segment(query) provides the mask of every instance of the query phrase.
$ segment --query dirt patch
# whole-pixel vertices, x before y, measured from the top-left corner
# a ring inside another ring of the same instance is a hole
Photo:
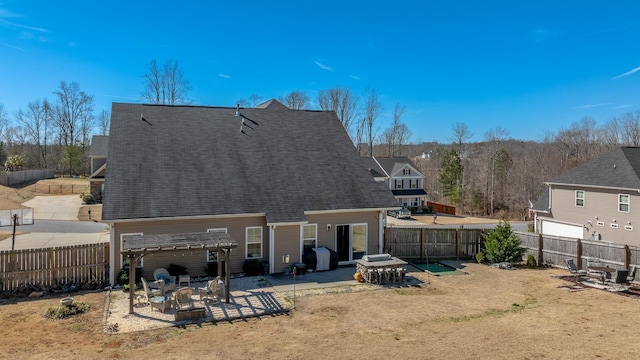
[[[90,221],[99,222],[102,218],[102,204],[98,204],[94,205],[84,205],[80,207],[78,215],[78,221]]]
[[[102,332],[106,292],[75,294],[74,299],[92,304],[89,312],[73,318],[55,321],[46,319],[41,315],[47,307],[57,305],[62,295],[38,300],[5,301],[0,307],[1,335],[3,342],[0,357],[21,358],[124,358],[147,357],[152,353],[166,358],[186,358],[200,356],[215,359],[231,358],[296,359],[312,357],[321,359],[354,358],[384,359],[388,358],[455,359],[487,358],[496,359],[550,359],[635,358],[640,351],[640,344],[635,341],[640,314],[635,310],[639,299],[595,289],[584,291],[567,291],[567,281],[558,277],[566,274],[566,270],[552,269],[528,270],[502,270],[471,263],[464,268],[470,275],[450,277],[428,277],[426,273],[417,272],[413,275],[422,278],[425,284],[420,287],[305,296],[296,299],[296,308],[287,315],[268,316],[231,322],[220,322],[123,334],[108,335]]]

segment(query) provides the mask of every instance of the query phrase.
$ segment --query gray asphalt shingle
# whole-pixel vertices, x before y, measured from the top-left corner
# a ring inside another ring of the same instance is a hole
[[[305,221],[304,211],[382,208],[395,207],[395,199],[383,183],[376,183],[368,172],[346,132],[334,112],[291,110],[276,101],[271,101],[266,107],[240,109],[245,119],[244,134],[240,132],[241,117],[235,116],[236,107],[172,106],[113,103],[108,153],[108,168],[103,205],[103,220],[234,214],[266,214],[268,223]]]

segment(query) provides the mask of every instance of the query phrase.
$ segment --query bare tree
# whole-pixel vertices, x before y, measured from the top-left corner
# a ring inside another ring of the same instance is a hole
[[[509,135],[508,130],[499,126],[497,126],[484,133],[485,139],[490,145],[489,149],[487,165],[488,169],[487,188],[489,195],[489,214],[493,215],[495,207],[494,205],[496,184],[496,170],[499,165],[498,163],[502,157],[498,156],[501,152],[501,142],[505,141]]]
[[[242,98],[237,101],[237,105],[244,107],[251,107],[253,108],[263,102],[262,98],[258,95],[257,94],[253,94],[247,99]]]
[[[381,142],[386,144],[389,157],[390,156],[398,156],[402,155],[402,146],[405,145],[411,135],[411,132],[403,122],[399,121],[406,110],[406,107],[397,103],[395,106],[393,116],[392,126],[384,131],[381,136]]]
[[[142,98],[146,101],[153,104],[165,104],[169,105],[184,104],[188,104],[187,94],[192,89],[189,81],[185,78],[183,70],[179,66],[178,62],[170,60],[165,63],[160,70],[155,59],[147,65],[147,71],[143,76],[143,84],[144,88],[141,94]]]
[[[28,137],[26,140],[34,145],[37,153],[32,156],[28,157],[27,162],[36,165],[41,168],[45,168],[48,166],[47,161],[48,137],[53,116],[52,109],[47,100],[41,101],[37,100],[29,103],[26,111],[19,110],[15,116],[18,122],[22,124],[25,133]],[[35,153],[33,151],[29,153]]]
[[[58,90],[53,93],[59,98],[55,107],[54,119],[59,131],[59,143],[66,145],[73,145],[85,142],[94,120],[93,111],[93,97],[80,90],[79,84],[76,81],[69,84],[62,80]]]
[[[293,91],[283,98],[278,99],[284,104],[291,109],[296,110],[302,110],[308,108],[309,104],[309,99],[305,92],[297,90]]]
[[[454,144],[458,144],[458,153],[462,158],[463,154],[463,146],[465,142],[472,138],[474,134],[469,130],[468,126],[464,123],[458,122],[452,125],[453,136],[449,140]]]
[[[108,135],[110,126],[110,115],[109,111],[105,110],[102,110],[102,111],[98,117],[98,123],[100,130],[100,134],[103,135]]]
[[[357,115],[358,103],[358,96],[353,94],[348,87],[338,87],[326,90],[320,90],[317,97],[317,100],[321,109],[325,111],[334,111],[351,138],[353,142],[357,144],[357,129],[352,129],[353,125],[352,123]]]
[[[640,146],[640,111],[636,111],[635,113],[631,112],[624,114],[621,120],[621,143],[625,145],[636,146]]]
[[[9,123],[8,115],[6,110],[3,104],[1,102],[0,104],[0,139],[2,139],[5,135],[5,131]]]
[[[369,152],[368,156],[373,156],[373,142],[376,137],[377,130],[375,127],[375,123],[377,119],[383,111],[383,106],[379,99],[378,90],[367,87],[365,93],[364,116],[362,119],[364,132],[369,148]]]
[[[597,138],[596,123],[594,119],[590,117],[584,117],[579,122],[575,122],[567,129],[560,131],[554,139],[564,145],[564,154],[566,158],[572,160],[574,166],[590,160],[599,154],[602,150],[600,146],[600,139]]]

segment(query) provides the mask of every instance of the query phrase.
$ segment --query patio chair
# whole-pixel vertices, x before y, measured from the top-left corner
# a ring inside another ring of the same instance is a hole
[[[212,300],[219,300],[222,296],[222,286],[223,282],[221,280],[220,275],[214,279],[207,282],[207,286],[198,288],[199,300],[201,301]]]
[[[574,276],[576,279],[576,281],[580,281],[581,278],[587,276],[587,271],[585,270],[581,270],[577,269],[577,267],[573,259],[569,258],[570,259],[566,259],[566,263],[569,270]]]
[[[141,278],[141,279],[143,286],[144,294],[137,298],[139,303],[143,303],[147,305],[151,305],[151,298],[162,295],[161,289],[151,288],[147,282],[144,278]]]
[[[161,290],[163,294],[169,291],[176,289],[176,277],[170,275],[168,271],[164,268],[159,268],[154,271],[154,277]]]
[[[176,310],[191,309],[193,308],[191,296],[195,293],[192,287],[182,287],[175,291],[174,295],[174,299],[176,308]]]

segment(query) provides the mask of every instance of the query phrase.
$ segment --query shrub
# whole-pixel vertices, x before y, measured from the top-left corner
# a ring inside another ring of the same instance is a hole
[[[534,224],[528,224],[527,229],[528,227],[528,232],[529,232],[533,233],[535,230]]]
[[[245,261],[243,265],[243,269],[244,273],[248,276],[253,276],[262,275],[263,273],[263,267],[257,259],[250,259]]]
[[[88,303],[80,302],[75,302],[70,305],[66,306],[61,304],[57,306],[46,309],[43,316],[50,319],[61,319],[83,313],[87,312],[90,308],[90,305]]]
[[[485,241],[484,244],[484,254],[487,260],[491,263],[509,262],[510,263],[522,261],[522,257],[526,250],[526,249],[522,247],[519,239],[512,231],[508,222],[506,221],[501,221],[495,228],[482,235]]]
[[[129,268],[127,267],[123,267],[125,268],[120,269],[120,271],[116,277],[116,283],[120,285],[128,285],[129,283]],[[135,270],[135,284],[137,284],[141,283],[141,279],[143,270],[144,269],[136,267]]]
[[[482,252],[478,252],[475,257],[477,262],[481,264],[485,262],[485,258],[483,253]]]
[[[537,263],[535,257],[532,255],[528,255],[527,260],[527,267],[533,269],[537,267]]]
[[[82,201],[86,204],[93,204],[95,203],[95,199],[94,199],[93,195],[89,194],[85,194],[82,198]]]
[[[187,275],[188,273],[187,268],[184,266],[177,264],[170,264],[167,269],[167,270],[171,276]]]

